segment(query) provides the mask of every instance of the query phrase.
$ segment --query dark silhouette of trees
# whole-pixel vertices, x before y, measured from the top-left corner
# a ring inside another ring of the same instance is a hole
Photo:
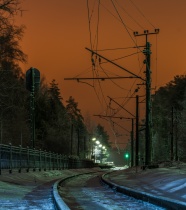
[[[88,149],[87,143],[88,137],[88,132],[84,123],[84,119],[81,113],[81,111],[78,107],[78,104],[72,96],[70,96],[68,100],[66,102],[66,109],[68,114],[70,125],[71,123],[71,130],[73,127],[73,138],[71,139],[72,141],[72,154],[76,154],[79,156],[83,157]]]
[[[24,87],[24,76],[17,62],[26,62],[26,55],[22,51],[18,42],[22,39],[24,28],[23,26],[18,27],[13,24],[13,18],[16,13],[20,11],[20,0],[0,0],[0,62],[0,118],[0,131],[1,143],[11,142],[21,144],[23,136],[28,138],[24,124],[20,123],[25,120],[25,113],[26,111],[24,107],[25,103],[25,99],[26,91]],[[21,93],[21,97],[19,97]]]
[[[31,116],[30,93],[25,87],[25,76],[20,67],[20,63],[24,63],[27,61],[27,57],[20,47],[20,42],[23,36],[25,27],[23,26],[15,26],[13,19],[15,15],[21,12],[21,0],[0,0],[0,80],[0,143],[6,144],[11,143],[16,146],[21,145],[24,147],[28,146],[32,147],[31,140]],[[41,79],[40,88],[35,93],[35,132],[36,136],[35,143],[35,148],[68,155],[74,155],[83,158],[87,157],[89,134],[79,107],[78,109],[78,104],[71,95],[66,102],[66,106],[64,105],[60,90],[55,80],[52,80],[50,84],[48,85],[43,77]],[[73,146],[73,150],[71,152],[71,145]],[[105,135],[103,131],[103,136]]]
[[[153,156],[154,160],[158,160],[162,161],[166,160],[170,160],[171,153],[171,139],[173,139],[174,149],[173,147],[174,157],[175,161],[177,152],[180,160],[186,160],[185,152],[186,140],[185,142],[186,131],[183,126],[186,122],[186,105],[185,107],[186,99],[186,78],[185,74],[180,76],[175,76],[173,80],[168,83],[164,87],[160,87],[153,98],[152,108],[153,112]],[[177,149],[175,148],[177,143]]]

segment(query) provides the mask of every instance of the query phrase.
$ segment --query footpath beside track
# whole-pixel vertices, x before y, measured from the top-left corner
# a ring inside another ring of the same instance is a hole
[[[22,170],[22,173],[18,173],[17,170],[10,174],[8,170],[3,170],[0,176],[0,210],[47,210],[52,210],[56,209],[53,198],[53,186],[58,180],[74,175],[81,173],[94,171],[96,169],[72,169],[68,170],[60,170],[40,171],[36,170],[35,172],[31,171],[27,172]]]
[[[125,170],[115,171],[106,174],[101,178],[104,182],[117,191],[141,200],[145,201],[150,202],[159,206],[161,206],[167,209],[186,210],[186,164],[179,165],[170,167],[161,167],[156,169],[142,170],[140,167],[136,168],[129,168]]]

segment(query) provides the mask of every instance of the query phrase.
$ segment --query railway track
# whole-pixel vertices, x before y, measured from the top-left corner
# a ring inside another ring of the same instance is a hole
[[[60,170],[44,171],[29,171],[31,172],[22,171],[22,173],[18,173],[17,171],[13,171],[10,175],[7,170],[4,170],[0,177],[0,210],[56,210],[55,203],[57,196],[54,194],[58,192],[51,188],[56,185],[57,187],[57,180],[65,179],[66,178],[78,174],[82,173],[91,172],[95,169],[76,169],[74,170],[64,170],[58,171]]]
[[[21,210],[56,210],[54,209],[63,210],[73,210],[77,209],[100,210],[104,209],[109,210],[132,209],[145,209],[149,210],[154,209],[158,210],[162,208],[125,195],[122,193],[118,193],[119,189],[127,188],[115,184],[110,187],[102,181],[103,178],[108,181],[113,175],[97,168],[89,169],[83,169],[68,170],[56,171],[46,171],[24,172],[20,173],[16,172],[9,174],[8,171],[4,171],[0,177],[0,210],[20,209]],[[176,206],[174,200],[170,201],[167,209],[185,209],[185,205],[177,204],[177,206]],[[164,199],[164,202],[168,202],[168,199]],[[144,196],[143,192],[139,193]],[[145,200],[149,200],[149,198]]]
[[[110,188],[109,186],[102,182],[102,176],[106,171],[97,171],[99,172],[81,174],[81,175],[69,177],[65,179],[60,181],[57,186],[59,195],[62,199],[61,208],[59,204],[58,209],[73,209],[71,210],[82,209],[94,210],[96,209],[103,210],[107,209],[108,210],[139,209],[137,210],[143,209],[152,210],[157,209],[155,210],[166,209],[161,207],[145,202],[123,194],[118,192],[114,188]],[[60,198],[57,199],[60,200]]]

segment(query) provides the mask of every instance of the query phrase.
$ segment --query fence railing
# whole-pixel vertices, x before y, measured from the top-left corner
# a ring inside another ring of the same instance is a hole
[[[29,172],[29,170],[31,170],[35,171],[36,170],[59,170],[66,169],[85,168],[90,168],[94,166],[94,163],[90,160],[81,160],[69,158],[70,157],[60,154],[39,150],[32,149],[28,147],[26,148],[13,146],[10,144],[8,145],[0,144],[0,173],[1,175],[2,169],[8,169],[11,174],[13,169],[17,169],[20,174],[23,169]]]

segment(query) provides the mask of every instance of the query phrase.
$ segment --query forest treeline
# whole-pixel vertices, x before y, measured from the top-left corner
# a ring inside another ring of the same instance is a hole
[[[32,147],[31,136],[32,131],[31,128],[32,124],[31,119],[31,107],[30,92],[26,89],[25,80],[25,75],[20,67],[20,63],[24,63],[27,61],[27,57],[21,49],[20,44],[20,40],[23,38],[25,26],[15,26],[13,20],[14,16],[21,12],[21,0],[0,0],[0,82],[0,143],[5,144],[11,143],[11,144],[16,146],[21,145],[24,147]],[[91,137],[99,137],[101,141],[105,146],[109,146],[109,137],[103,126],[93,123],[87,113],[86,119],[84,119],[75,99],[71,96],[65,101],[61,95],[61,92],[56,81],[52,80],[50,84],[47,84],[44,77],[40,79],[40,88],[35,93],[35,148],[59,153],[67,155],[74,155],[84,157],[90,155],[92,147]]]
[[[16,26],[13,21],[14,17],[21,12],[21,0],[0,0],[0,143],[5,144],[11,143],[16,146],[20,145],[32,147],[31,136],[31,111],[30,92],[26,89],[25,82],[25,76],[19,64],[27,62],[27,55],[21,50],[20,41],[24,34],[25,26]],[[63,99],[61,92],[56,81],[52,80],[49,85],[46,83],[45,78],[41,78],[40,86],[35,95],[35,129],[36,133],[35,148],[70,155],[78,155],[84,157],[91,153],[91,137],[98,137],[104,145],[109,147],[109,137],[103,126],[94,124],[88,115],[84,118],[75,99],[71,95],[67,100]],[[168,83],[164,86],[159,88],[152,97],[152,121],[151,125],[152,131],[152,161],[161,161],[177,159],[186,161],[186,75],[175,76],[173,80]],[[140,157],[145,157],[145,135],[143,127],[140,131]],[[171,145],[172,141],[173,147]]]
[[[166,85],[159,88],[152,97],[152,121],[151,125],[152,131],[152,140],[151,144],[152,150],[152,160],[156,162],[175,160],[186,161],[186,75],[176,75],[174,79],[167,83]],[[140,157],[144,159],[145,149],[145,134],[144,129],[140,133]]]

